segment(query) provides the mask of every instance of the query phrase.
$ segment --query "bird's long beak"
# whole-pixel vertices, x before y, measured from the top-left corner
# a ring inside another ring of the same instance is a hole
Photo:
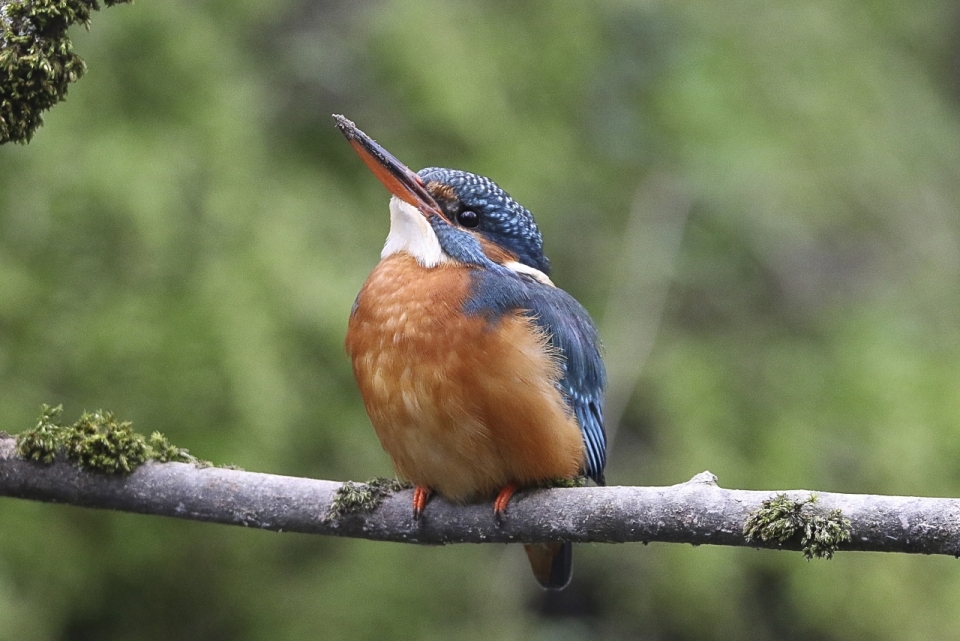
[[[415,207],[424,215],[435,214],[444,219],[443,213],[435,200],[429,193],[420,177],[362,131],[357,128],[353,122],[341,115],[335,114],[336,126],[343,134],[359,156],[375,175],[393,195]]]

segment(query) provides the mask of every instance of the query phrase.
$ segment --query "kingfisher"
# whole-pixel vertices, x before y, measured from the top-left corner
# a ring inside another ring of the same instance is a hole
[[[337,126],[366,165],[392,194],[389,204],[390,228],[379,262],[360,290],[349,318],[346,347],[368,416],[399,477],[414,484],[413,518],[420,519],[433,492],[456,504],[493,499],[494,517],[499,524],[515,491],[584,476],[603,486],[607,441],[603,424],[603,397],[606,377],[597,329],[586,310],[571,296],[553,284],[539,229],[531,213],[490,179],[465,171],[433,167],[412,171],[342,115],[334,115]],[[572,575],[572,544],[566,541],[524,545],[536,579],[545,589],[563,589]]]

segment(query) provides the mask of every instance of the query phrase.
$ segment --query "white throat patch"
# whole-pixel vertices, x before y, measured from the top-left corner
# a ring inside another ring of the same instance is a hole
[[[450,260],[441,248],[436,234],[424,215],[411,205],[393,196],[390,201],[390,230],[381,254],[381,259],[396,253],[404,252],[414,257],[421,266],[431,268]]]

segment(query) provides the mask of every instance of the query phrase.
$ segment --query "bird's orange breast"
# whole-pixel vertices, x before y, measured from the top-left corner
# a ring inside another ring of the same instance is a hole
[[[557,355],[549,349],[547,337],[528,317],[511,312],[492,322],[480,315],[466,316],[461,309],[470,289],[470,268],[457,263],[444,263],[430,269],[422,267],[409,254],[399,253],[384,258],[364,284],[349,323],[346,344],[367,412],[381,442],[402,478],[432,489],[451,500],[463,501],[490,496],[508,484],[528,485],[556,478],[572,478],[578,474],[585,460],[582,433],[556,387],[561,374]]]

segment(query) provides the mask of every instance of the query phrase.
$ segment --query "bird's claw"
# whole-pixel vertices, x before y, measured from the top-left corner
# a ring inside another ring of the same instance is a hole
[[[413,517],[415,521],[419,521],[423,514],[424,510],[432,492],[431,492],[430,488],[423,486],[417,486],[414,488],[413,503]]]
[[[506,510],[510,500],[519,487],[515,484],[509,484],[501,489],[494,502],[494,519],[497,526],[502,525]]]

